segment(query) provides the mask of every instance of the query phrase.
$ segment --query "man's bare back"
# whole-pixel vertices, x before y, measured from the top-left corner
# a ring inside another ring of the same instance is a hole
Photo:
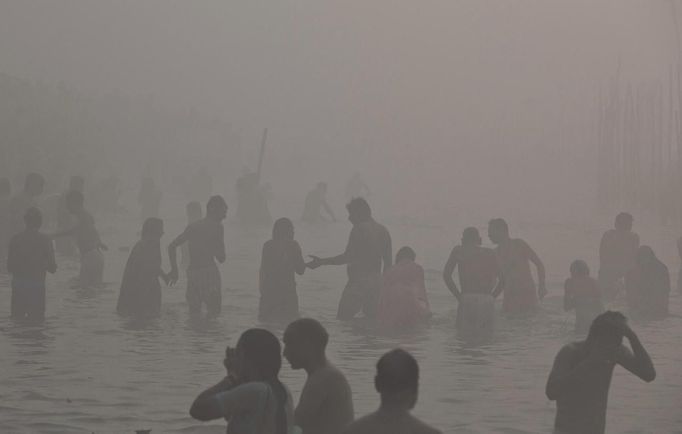
[[[358,419],[345,430],[343,434],[440,434],[441,432],[436,429],[431,427],[407,412],[392,412],[380,410]]]
[[[301,428],[304,434],[338,434],[353,421],[354,414],[351,389],[344,375],[334,365],[329,364],[311,374],[308,378],[302,391],[300,400],[295,413],[297,423]]]

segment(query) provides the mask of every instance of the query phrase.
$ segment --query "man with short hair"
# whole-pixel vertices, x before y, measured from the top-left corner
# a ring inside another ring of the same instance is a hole
[[[419,370],[417,362],[408,352],[400,349],[395,349],[383,355],[377,364],[377,373],[375,379],[375,387],[381,398],[380,408],[376,411],[355,421],[345,430],[343,434],[440,434],[438,430],[429,426],[409,413],[416,405],[418,394]]]
[[[351,389],[343,373],[327,360],[325,352],[328,341],[328,335],[325,329],[318,321],[308,318],[302,318],[290,323],[284,334],[283,341],[285,345],[283,353],[293,369],[304,369],[308,376],[295,411],[295,422],[302,430],[303,434],[339,434],[353,421],[354,413]]]
[[[636,335],[628,325],[625,316],[619,312],[607,311],[596,318],[592,323],[587,339],[564,346],[557,355],[546,385],[546,394],[549,399],[557,402],[557,412],[555,422],[555,434],[604,434],[605,424],[608,395],[612,376],[615,365],[620,365],[646,382],[652,382],[655,378],[656,374],[652,361]],[[628,339],[631,350],[622,344],[623,337]]]
[[[640,240],[638,235],[632,231],[633,223],[634,220],[632,215],[625,212],[621,212],[615,217],[614,228],[609,230],[604,233],[600,243],[599,254],[599,260],[598,281],[605,299],[611,301],[624,286],[623,282],[626,275],[634,265],[637,250],[640,244]]]
[[[37,173],[30,173],[26,176],[23,190],[12,198],[9,205],[10,213],[10,236],[14,235],[22,231],[24,226],[23,218],[27,210],[32,207],[38,208],[38,197],[43,194],[45,182],[44,176]]]

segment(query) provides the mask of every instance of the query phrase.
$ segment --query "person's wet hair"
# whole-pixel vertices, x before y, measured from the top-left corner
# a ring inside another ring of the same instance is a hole
[[[408,246],[405,246],[400,249],[399,250],[396,255],[395,262],[397,263],[405,259],[412,261],[416,261],[416,254],[412,248]]]
[[[480,234],[477,228],[473,227],[468,227],[463,231],[462,238],[462,243],[468,245],[477,244],[481,244],[481,239]]]
[[[419,367],[415,358],[405,350],[399,349],[395,349],[383,355],[379,360],[376,366],[377,372],[375,380],[376,387],[379,393],[389,395],[399,393],[405,391],[412,391],[418,389],[419,375]]]
[[[11,185],[10,180],[6,177],[0,177],[0,197],[6,197],[10,196],[11,192]]]
[[[627,319],[621,312],[615,311],[606,311],[595,318],[592,323],[589,330],[587,341],[591,342],[598,338],[607,338],[615,340],[622,340],[622,332],[619,324],[627,321]]]
[[[622,212],[617,215],[615,219],[615,223],[616,227],[627,226],[631,225],[632,224],[634,220],[633,216],[629,213],[625,212]]]
[[[145,239],[152,238],[163,232],[163,219],[151,217],[146,219],[143,224],[141,233],[141,237]]]
[[[65,200],[68,207],[73,208],[82,208],[84,204],[84,198],[83,194],[79,191],[75,190],[72,190],[67,193]]]
[[[294,321],[287,326],[287,331],[290,331],[300,338],[314,346],[316,350],[324,353],[328,344],[329,336],[324,326],[316,320],[311,318],[302,318]]]
[[[353,198],[346,206],[349,213],[358,216],[362,221],[367,220],[371,218],[371,209],[367,201],[363,198]]]
[[[292,221],[287,218],[280,218],[273,224],[272,238],[278,240],[291,239],[292,235],[294,231],[294,227]]]
[[[585,261],[581,260],[576,260],[571,263],[570,267],[570,271],[571,275],[576,276],[580,276],[582,277],[589,276],[590,272],[589,268]]]
[[[504,219],[500,218],[496,218],[489,221],[489,228],[491,229],[508,235],[509,233],[509,227],[507,223]]]
[[[226,203],[222,196],[218,195],[215,195],[210,197],[207,203],[206,208],[208,214],[218,211],[224,210],[228,208]]]
[[[34,207],[30,207],[25,213],[23,218],[25,223],[26,227],[32,229],[39,229],[42,225],[43,218],[42,213],[40,210]]]

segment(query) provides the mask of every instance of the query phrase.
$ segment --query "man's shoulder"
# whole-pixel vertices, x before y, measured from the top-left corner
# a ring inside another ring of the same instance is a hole
[[[371,413],[358,418],[347,427],[343,432],[343,434],[370,434],[376,432],[377,424],[377,417],[375,413]]]
[[[585,341],[576,341],[565,344],[560,350],[557,355],[557,358],[574,358],[581,354],[585,344]]]
[[[432,427],[416,417],[412,416],[412,421],[414,425],[413,433],[420,434],[441,434],[441,431],[437,430],[437,429]]]

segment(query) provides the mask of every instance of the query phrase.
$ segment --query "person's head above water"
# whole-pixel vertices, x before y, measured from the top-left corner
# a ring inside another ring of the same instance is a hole
[[[143,223],[141,235],[142,239],[151,240],[157,241],[160,240],[164,232],[163,225],[163,220],[159,218],[147,218]]]
[[[370,220],[372,217],[371,209],[367,201],[363,198],[354,198],[346,205],[349,215],[349,221],[353,224],[364,222]]]
[[[207,203],[206,208],[206,216],[216,220],[221,221],[226,218],[228,207],[224,199],[219,195],[211,196]]]
[[[0,177],[0,197],[9,197],[11,194],[11,183],[8,177]]]
[[[463,246],[479,246],[483,243],[479,232],[477,228],[473,227],[469,227],[464,230],[462,235],[461,242]]]
[[[279,240],[294,240],[294,228],[293,224],[291,220],[287,218],[280,218],[274,222],[272,233],[272,239]]]
[[[68,189],[71,190],[75,190],[81,192],[85,191],[84,190],[84,182],[85,184],[84,178],[80,176],[75,175],[70,177],[69,181],[69,185]]]
[[[415,261],[416,259],[416,254],[412,248],[408,246],[403,246],[405,247],[400,248],[396,255],[395,259],[395,263],[397,264],[403,261]]]
[[[488,226],[488,235],[491,241],[495,244],[499,244],[509,238],[509,228],[507,223],[504,219],[500,218],[491,219]]]
[[[576,260],[571,263],[570,268],[570,272],[571,276],[576,277],[585,277],[589,276],[590,272],[589,268],[585,261],[581,260]]]
[[[631,231],[632,229],[634,218],[630,213],[625,212],[621,212],[616,216],[615,220],[614,225],[617,230],[626,231]]]
[[[324,193],[328,192],[327,191],[328,186],[326,182],[318,182],[316,185],[316,189],[321,192]]]
[[[30,173],[25,177],[24,192],[31,196],[38,196],[42,194],[44,189],[45,180],[43,176],[37,173]]]
[[[285,344],[284,351],[284,357],[288,360],[291,365],[292,369],[305,369],[314,364],[320,363],[325,360],[325,353],[329,338],[328,334],[324,327],[316,320],[309,318],[301,318],[290,323],[286,328],[283,339]]]
[[[82,193],[76,190],[70,190],[66,195],[65,201],[66,203],[66,207],[71,213],[75,213],[83,209],[84,205],[84,197]]]
[[[201,204],[197,201],[190,201],[186,206],[186,214],[190,223],[202,219],[202,211]]]
[[[24,214],[24,222],[27,229],[32,230],[38,230],[42,225],[43,218],[42,214],[40,210],[34,207],[30,207]]]
[[[636,263],[640,266],[646,266],[656,262],[657,258],[653,250],[650,246],[644,245],[638,248],[636,252]]]
[[[595,318],[590,327],[586,341],[588,345],[595,345],[600,348],[616,351],[622,343],[624,326],[627,322],[626,318],[621,312],[615,311],[606,311]]]
[[[401,349],[395,349],[383,355],[378,362],[376,366],[377,372],[375,378],[375,387],[381,396],[382,408],[391,408],[405,410],[413,409],[416,404],[418,396],[419,368],[417,362],[412,355]]]

